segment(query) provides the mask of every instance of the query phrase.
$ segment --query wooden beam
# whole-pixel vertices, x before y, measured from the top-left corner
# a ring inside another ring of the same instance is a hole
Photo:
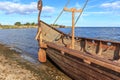
[[[113,59],[115,60],[119,60],[120,58],[120,45],[118,44],[116,44],[116,48],[114,52],[114,55]]]
[[[82,9],[76,10],[78,9],[72,8],[69,9],[65,7],[64,10],[65,11],[72,12],[72,32],[71,30],[72,34],[72,39],[71,44],[71,48],[74,49],[75,39],[75,30],[74,32],[75,25],[74,18],[75,12],[82,12]]]
[[[101,56],[102,54],[102,42],[101,41],[99,42],[97,47],[98,47],[97,51],[97,55]]]
[[[65,7],[64,10],[64,11],[71,12],[82,12],[82,9],[76,10],[78,9],[72,8],[69,9]]]

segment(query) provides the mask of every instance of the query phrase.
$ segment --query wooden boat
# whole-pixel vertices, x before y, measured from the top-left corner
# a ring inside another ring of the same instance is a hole
[[[74,37],[74,30],[72,36],[59,31],[50,25],[44,22],[39,19],[40,15],[39,14],[38,20],[39,24],[38,33],[36,37],[36,38],[38,41],[40,48],[38,53],[38,57],[41,62],[46,62],[46,55],[65,73],[70,77],[75,80],[120,80],[120,42],[116,42],[104,40],[94,39],[90,38]]]

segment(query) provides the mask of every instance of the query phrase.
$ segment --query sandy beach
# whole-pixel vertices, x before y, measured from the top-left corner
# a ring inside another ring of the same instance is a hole
[[[47,63],[37,64],[32,63],[26,60],[19,55],[21,55],[20,53],[13,50],[10,50],[10,48],[0,44],[0,80],[72,80],[64,74],[55,67],[48,61]]]

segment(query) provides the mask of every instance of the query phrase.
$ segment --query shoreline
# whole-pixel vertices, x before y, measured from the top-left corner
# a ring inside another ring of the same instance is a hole
[[[22,29],[33,28],[37,28],[39,26],[34,26],[31,25],[27,26],[0,26],[0,29]]]
[[[39,63],[35,64],[27,60],[22,57],[21,58],[21,53],[17,52],[14,50],[10,50],[10,47],[7,47],[7,46],[0,43],[0,80],[71,80],[70,78],[60,71],[55,67],[48,61],[46,62],[48,63]]]

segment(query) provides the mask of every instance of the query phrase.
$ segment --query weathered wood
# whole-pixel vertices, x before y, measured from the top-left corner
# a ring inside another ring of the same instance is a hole
[[[116,41],[104,40],[97,39],[93,38],[89,38],[79,37],[75,37],[75,39],[84,39],[89,41],[90,39],[90,41],[94,40],[95,42],[99,42],[100,41],[105,43],[109,43],[107,42],[115,44],[120,44],[120,42]],[[57,31],[57,32],[66,36],[69,36],[70,38],[72,37],[68,34],[66,34],[54,28],[50,25],[49,25],[46,23],[42,21],[40,21],[42,26],[44,24],[43,28],[44,26],[48,26],[46,27],[52,29],[55,31]]]
[[[39,11],[38,16],[38,32],[36,36],[37,41],[38,40],[40,48],[38,54],[38,58],[40,61],[41,62],[46,62],[46,51],[44,50],[47,50],[48,54],[49,57],[65,72],[74,79],[79,80],[79,79],[84,80],[111,80],[115,79],[116,80],[120,80],[120,64],[116,63],[114,63],[114,60],[119,60],[120,58],[120,42],[116,42],[104,40],[100,40],[96,39],[88,38],[75,37],[74,30],[75,25],[82,13],[88,1],[88,0],[86,2],[82,9],[76,10],[78,9],[73,8],[69,9],[65,7],[63,10],[65,11],[72,12],[72,35],[66,34],[62,32],[57,30],[49,25],[41,21],[40,20],[40,16],[42,8],[42,0],[39,0],[37,6]],[[74,22],[74,16],[75,12],[79,12],[80,14],[77,19],[75,23]],[[70,38],[70,40],[61,38],[61,36],[69,36]],[[94,53],[104,57],[105,58],[98,57],[100,56],[93,55]],[[70,46],[66,45],[71,43],[70,48],[67,48]],[[78,45],[77,43],[78,39],[80,41]],[[64,44],[64,39],[67,43]],[[61,41],[58,45],[58,42],[57,41]],[[81,51],[79,51],[80,49],[81,47]],[[108,44],[109,42],[110,44],[110,45]],[[76,51],[75,49],[76,47]],[[117,73],[119,74],[116,74]]]
[[[115,50],[115,45],[107,45],[108,42],[104,42],[100,41],[102,42],[102,48],[105,49],[109,47],[110,47],[109,50]],[[93,44],[92,40],[87,40],[88,45],[94,46],[92,45],[97,46],[98,46],[98,42],[101,42],[99,41],[94,41],[94,42]],[[86,40],[86,39],[85,38],[85,40]]]
[[[52,42],[55,41],[56,37],[58,37],[58,35],[63,35],[61,34],[50,27],[48,27],[48,25],[41,22],[42,28],[42,39],[46,41]],[[54,33],[54,34],[53,35],[53,33]]]
[[[85,63],[90,64],[92,63],[88,60],[83,60]]]
[[[59,33],[60,34],[64,35],[64,36],[69,36],[69,38],[71,38],[71,36],[69,34],[66,34],[54,28],[53,27],[42,21],[39,22],[41,23],[42,27],[45,29],[42,29],[44,33],[44,30],[45,30],[47,31],[49,30],[56,33],[55,34],[57,33],[57,34]],[[115,42],[115,41],[110,41],[110,40],[100,40],[100,39],[95,39],[95,38],[84,38],[84,37],[75,37],[75,39],[80,39],[80,40],[83,40],[84,39],[84,40],[87,40],[89,42],[94,40],[94,42],[100,42],[101,41],[102,43],[106,43],[106,47],[109,46],[107,45],[108,42],[113,44],[120,44],[120,42],[118,42],[117,41]],[[56,37],[56,36],[53,36]],[[53,29],[51,30],[51,29]],[[46,29],[47,29],[47,30]],[[49,37],[48,37],[49,38]],[[104,46],[104,45],[103,46]],[[114,49],[114,48],[113,49]]]
[[[50,56],[52,60],[58,65],[59,65],[60,68],[67,74],[69,74],[67,75],[73,79],[78,80],[80,79],[85,80],[83,76],[82,78],[82,75],[80,76],[72,71],[75,69],[71,68],[71,66],[66,66],[63,62],[59,62],[58,59],[54,59],[56,58],[52,55],[49,55],[49,58]],[[68,67],[69,67],[69,68],[68,69]],[[66,71],[66,69],[67,69],[67,70]],[[73,76],[73,74],[74,74],[74,75]]]
[[[39,0],[38,3],[37,7],[39,11],[38,16],[38,31],[36,36],[35,39],[38,40],[38,38],[41,32],[41,26],[40,17],[42,9],[43,3],[42,5],[42,0]]]
[[[45,50],[41,48],[40,50],[39,48],[38,55],[38,60],[41,62],[46,62],[46,51]]]
[[[60,54],[57,56],[53,54],[52,55],[53,61],[59,65],[59,66],[64,67],[61,69],[65,70],[67,67],[69,71],[66,71],[66,73],[69,73],[70,70],[71,72],[72,73],[68,75],[72,76],[77,78],[76,79],[78,80],[77,76],[78,77],[79,77],[78,74],[80,75],[84,75],[80,78],[84,79],[85,75],[92,76],[92,78],[96,78],[94,71],[97,71],[95,72],[99,72],[95,74],[104,75],[104,77],[109,77],[107,78],[109,79],[105,78],[106,80],[113,79],[119,80],[120,78],[120,77],[115,75],[111,73],[109,73],[103,70],[101,72],[101,68],[99,71],[99,67],[100,66],[104,68],[112,71],[118,73],[120,73],[120,64],[116,62],[109,60],[111,59],[118,60],[119,58],[120,53],[119,52],[119,47],[120,43],[118,42],[109,41],[94,39],[87,38],[75,37],[75,46],[76,49],[77,50],[73,50],[69,48],[65,47],[63,46],[65,46],[62,42],[62,39],[58,40],[61,41],[59,44],[55,39],[58,35],[69,36],[70,39],[64,38],[64,40],[65,44],[69,44],[71,42],[72,36],[70,36],[59,31],[47,24],[43,22],[41,22],[42,27],[43,31],[43,41],[47,44],[47,48],[51,48],[55,50],[56,51]],[[89,55],[89,51],[90,49],[95,50],[90,52],[97,52],[100,55],[104,56],[104,58],[91,54],[91,53]],[[80,59],[82,60],[82,65],[86,65],[85,61],[86,62],[87,62],[87,67],[79,65],[81,62],[78,60],[76,59]],[[93,68],[92,64],[94,64],[98,65],[98,67],[91,69]],[[82,51],[77,51],[81,48],[82,46]],[[98,47],[98,51],[95,51],[96,47]],[[110,54],[110,57],[108,58],[106,58],[106,55],[109,56]],[[72,68],[76,68],[75,69],[71,70]],[[87,72],[89,72],[92,74],[86,73]],[[82,43],[81,47],[80,46],[81,42]],[[107,54],[105,54],[105,55],[103,54],[107,52]],[[59,58],[58,56],[60,55],[61,57]],[[81,73],[77,72],[79,71],[83,73]],[[66,56],[67,55],[69,55],[71,55],[66,57]],[[69,56],[73,56],[74,57],[71,57]],[[88,70],[86,72],[85,71],[85,70]],[[76,47],[80,47],[78,48],[76,48]],[[64,55],[65,57],[65,58],[63,57]],[[49,31],[50,33],[47,32]],[[63,64],[61,65],[58,64]],[[70,65],[71,64],[72,64],[74,65]],[[93,70],[93,72],[91,71],[92,70]],[[68,67],[70,66],[70,68]],[[102,77],[101,79],[103,79]],[[77,44],[78,43],[80,44]],[[89,48],[90,47],[92,48]],[[83,68],[80,68],[81,67]],[[75,74],[77,75],[74,75]]]
[[[39,48],[47,48],[47,43],[46,45],[43,41],[39,46],[41,47]]]
[[[73,50],[74,48],[75,44],[74,46],[75,42],[75,38],[74,40],[75,35],[74,28],[75,28],[74,23],[74,14],[75,14],[73,10],[72,13],[72,39],[71,46]]]
[[[81,49],[80,51],[84,52],[85,48],[85,41],[83,40],[82,39],[80,43]]]
[[[53,49],[53,50],[49,48],[47,50],[47,54],[48,54],[50,58],[51,56],[51,58],[55,63],[56,61],[56,65],[57,63],[59,67],[65,67],[64,71],[66,71],[70,72],[72,76],[74,74],[75,75],[79,75],[79,77],[84,76],[82,77],[86,80],[86,79],[89,80],[87,79],[92,80],[106,80],[119,79],[119,78],[114,76],[114,75],[105,72],[97,69],[93,67],[93,69],[90,65],[84,64],[85,63],[78,61],[80,60],[75,60],[75,59],[70,57],[66,55],[62,55],[58,52],[60,51],[57,51]],[[75,78],[77,77],[73,77],[73,79],[79,80],[78,79],[80,78],[77,79]],[[68,68],[69,66],[69,70]],[[67,70],[66,69],[67,67]]]
[[[87,52],[87,40],[81,40],[80,47],[81,45],[81,51],[83,52]]]
[[[82,12],[82,9],[78,10],[74,8],[69,9],[65,7],[64,10],[65,11],[72,12],[72,32],[71,30],[72,34],[72,39],[71,44],[71,48],[74,49],[75,45],[75,34],[74,30],[75,26],[74,17],[75,19],[75,13],[78,12]]]
[[[114,52],[114,58],[112,59],[116,60],[120,59],[120,45],[118,44],[117,43],[116,48]]]
[[[57,50],[61,50],[68,54],[75,56],[75,57],[80,58],[84,60],[89,60],[91,62],[99,65],[112,70],[118,72],[120,72],[120,64],[117,64],[110,61],[106,59],[97,57],[98,56],[93,56],[88,54],[84,54],[80,52],[75,50],[69,49],[65,47],[60,46],[53,43],[47,42],[46,43],[48,46],[53,48]]]
[[[97,48],[96,52],[97,50],[97,54],[101,56],[102,52],[102,43],[101,40],[98,44]]]
[[[59,58],[52,55],[47,54],[50,56],[48,57],[52,57],[51,58],[63,71],[69,75],[72,79],[79,80],[80,79],[81,80],[85,80],[85,75],[86,77],[85,73],[83,77],[83,75],[80,75],[84,73],[78,74],[77,71],[78,70],[76,70],[72,67],[70,65],[66,65],[63,61],[62,59],[61,62]],[[49,50],[48,53],[50,53]],[[72,63],[71,65],[73,65]],[[68,67],[69,67],[69,68],[68,69]],[[67,69],[67,70],[66,71],[66,69]],[[73,74],[74,74],[74,75],[73,76]]]
[[[69,9],[65,7],[64,10],[64,11],[73,12],[82,12],[82,9],[76,10],[78,9],[73,8]]]

